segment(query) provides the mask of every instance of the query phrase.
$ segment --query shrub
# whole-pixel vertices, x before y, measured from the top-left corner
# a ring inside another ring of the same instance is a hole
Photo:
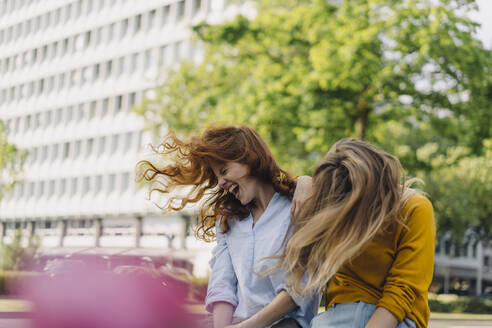
[[[432,312],[457,313],[489,314],[492,313],[492,300],[483,298],[452,295],[441,295],[429,294],[429,307]]]

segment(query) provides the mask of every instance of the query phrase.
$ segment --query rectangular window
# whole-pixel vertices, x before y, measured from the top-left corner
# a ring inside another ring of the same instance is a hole
[[[51,110],[44,112],[44,125],[45,127],[49,127],[51,125],[52,121],[52,112]]]
[[[112,61],[107,61],[105,67],[106,65],[106,70],[105,77],[107,78],[111,76],[112,70]]]
[[[177,7],[177,19],[178,21],[182,21],[184,19],[185,15],[185,0],[178,2]]]
[[[161,13],[162,11],[161,18],[161,25],[164,26],[167,24],[168,24],[170,13],[170,5],[166,5],[168,6],[163,7]]]
[[[129,21],[130,20],[126,19],[122,21],[120,25],[120,38],[124,38],[125,37],[128,30]]]
[[[82,193],[84,194],[88,193],[91,188],[90,183],[90,178],[91,177],[87,176],[83,178],[83,180]]]
[[[41,151],[41,162],[44,162],[48,157],[48,146],[46,145],[44,146],[42,146]]]
[[[123,99],[122,95],[120,95],[116,97],[115,106],[115,112],[119,112],[122,108],[122,99]]]
[[[36,162],[38,154],[38,148],[33,148],[30,154],[31,159],[31,163],[32,163]]]
[[[127,191],[128,187],[129,187],[130,179],[130,174],[128,173],[124,173],[121,178],[121,191],[123,192]]]
[[[71,189],[70,193],[72,197],[73,196],[76,195],[78,187],[78,181],[77,177],[73,177],[71,180]]]
[[[114,38],[114,32],[117,24],[113,23],[108,26],[107,34],[107,38],[108,42],[112,42]]]
[[[98,154],[100,155],[104,154],[106,141],[106,136],[105,138],[104,136],[99,139],[99,149]]]
[[[64,88],[65,86],[65,74],[63,73],[58,76],[58,90],[60,90]]]
[[[57,144],[53,144],[52,147],[51,155],[52,161],[55,161],[58,157],[58,151],[59,145]]]
[[[150,30],[154,27],[156,15],[156,10],[153,10],[148,13],[147,29]]]
[[[69,142],[65,142],[64,144],[63,142],[63,153],[62,157],[63,159],[67,159],[69,157],[70,149],[70,144]]]
[[[78,158],[79,154],[80,156],[81,144],[81,140],[77,140],[76,142],[75,140],[73,152],[73,157],[74,159]]]
[[[118,135],[114,135],[112,136],[111,149],[113,153],[116,153],[118,151],[119,137]]]
[[[63,110],[62,108],[58,108],[55,113],[55,125],[59,125],[57,124],[61,123],[63,116]]]
[[[101,116],[104,117],[106,116],[109,110],[109,98],[105,98],[102,102],[101,112]]]
[[[131,61],[129,73],[130,72],[132,73],[136,71],[139,65],[138,60],[138,53],[134,53],[136,54],[131,55]]]
[[[97,103],[96,101],[92,101],[90,104],[89,109],[89,120],[91,120],[96,117]]]
[[[125,149],[131,149],[132,144],[133,134],[132,132],[129,132],[125,134]]]
[[[200,0],[193,0],[193,16],[200,12],[202,5],[202,1]]]
[[[68,106],[70,107],[66,108],[65,113],[66,111],[65,116],[65,120],[66,124],[70,123],[72,121],[73,115],[73,106]]]
[[[44,181],[40,181],[39,183],[38,181],[38,189],[37,196],[38,198],[42,196],[43,196],[45,191],[44,190],[45,185]]]
[[[159,58],[158,60],[159,66],[162,66],[166,64],[166,59],[167,47],[166,45],[159,47]]]
[[[128,106],[130,110],[135,104],[136,98],[136,94],[137,93],[133,92],[129,94],[128,99]]]
[[[115,190],[116,178],[116,174],[111,174],[109,175],[108,184],[108,193],[110,193],[114,191]]]
[[[66,179],[61,179],[59,182],[59,187],[58,192],[59,190],[59,195],[62,196],[64,195],[66,191],[66,187],[67,181]]]
[[[101,175],[97,175],[95,178],[95,187],[94,189],[96,194],[101,191],[102,187],[102,177]]]
[[[35,189],[35,185],[34,182],[31,182],[29,183],[28,194],[29,199],[30,197],[34,196]]]
[[[84,104],[79,104],[78,107],[78,120],[82,121],[84,118]]]
[[[91,138],[87,140],[86,147],[86,157],[89,157],[91,155],[93,147],[94,140],[95,139]]]
[[[134,34],[136,34],[141,31],[142,27],[142,15],[139,15],[135,17],[134,24]]]
[[[41,113],[36,113],[34,116],[33,129],[38,129],[40,127],[41,123]]]
[[[48,197],[52,196],[54,192],[55,188],[55,180],[49,180],[48,185],[48,189],[47,191]]]
[[[148,70],[152,65],[152,54],[151,49],[145,51],[144,62],[144,70]]]
[[[64,20],[65,23],[69,21],[70,21],[72,9],[73,7],[73,3],[71,3],[65,7]]]

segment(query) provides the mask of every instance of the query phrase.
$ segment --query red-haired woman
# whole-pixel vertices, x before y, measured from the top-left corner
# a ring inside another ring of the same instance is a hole
[[[266,275],[258,275],[275,265],[274,258],[265,259],[275,254],[281,247],[291,221],[290,213],[292,196],[295,189],[295,183],[288,173],[278,166],[266,144],[255,131],[247,127],[226,126],[207,129],[202,135],[183,141],[172,134],[155,150],[169,162],[161,168],[149,161],[141,161],[138,166],[143,169],[139,178],[158,183],[157,187],[151,187],[151,191],[167,192],[171,197],[164,208],[170,210],[181,210],[189,203],[201,202],[200,218],[196,231],[197,237],[207,241],[217,238],[217,245],[214,249],[211,264],[211,273],[206,300],[206,309],[213,314],[213,328],[232,327],[240,328],[255,327],[309,327],[309,323],[318,310],[318,296],[307,298],[294,298],[286,287],[284,273],[277,270]],[[182,186],[192,186],[185,197],[172,194],[173,190]]]

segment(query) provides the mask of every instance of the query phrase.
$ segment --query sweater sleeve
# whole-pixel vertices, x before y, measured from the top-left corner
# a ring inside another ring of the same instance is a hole
[[[212,258],[210,262],[211,272],[205,302],[206,309],[209,313],[213,311],[213,303],[218,302],[226,302],[236,307],[238,303],[237,292],[237,278],[235,273],[225,237],[223,233],[219,232],[219,227],[218,224],[216,229],[217,243],[212,252]]]
[[[414,302],[417,296],[427,292],[433,277],[433,272],[436,230],[432,205],[428,199],[422,196],[414,196],[409,201],[407,207],[411,213],[405,223],[408,228],[402,227],[400,238],[397,243],[397,248],[394,261],[390,269],[384,285],[382,297],[377,304],[378,307],[384,307],[397,317],[400,322],[412,311]]]

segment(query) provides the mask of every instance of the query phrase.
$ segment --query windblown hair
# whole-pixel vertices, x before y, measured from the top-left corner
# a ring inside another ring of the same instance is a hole
[[[396,221],[404,225],[406,218],[402,215],[405,204],[415,191],[402,184],[404,180],[404,172],[398,159],[366,142],[355,139],[342,139],[334,145],[316,167],[313,176],[313,193],[299,212],[293,219],[293,235],[287,243],[285,251],[280,257],[278,265],[287,271],[288,284],[297,294],[321,291],[338,270],[352,259],[363,252],[372,239]],[[307,270],[308,282],[302,278]]]
[[[171,196],[163,206],[158,205],[162,210],[177,211],[184,209],[187,204],[200,202],[199,222],[195,230],[195,235],[202,240],[211,241],[215,238],[214,228],[217,220],[221,219],[220,225],[223,232],[228,231],[229,227],[228,221],[232,219],[239,219],[247,217],[250,213],[251,208],[255,204],[248,204],[244,207],[231,193],[218,188],[218,180],[212,169],[212,164],[231,162],[237,162],[247,165],[250,170],[250,175],[272,185],[275,191],[291,199],[295,188],[295,182],[288,173],[280,168],[273,157],[268,147],[256,131],[246,126],[227,126],[223,127],[211,127],[205,130],[201,136],[195,136],[187,140],[180,139],[173,133],[168,134],[164,141],[153,149],[160,159],[164,159],[168,164],[158,165],[156,161],[144,160],[137,163],[137,182],[144,180],[150,181],[149,198],[154,191]],[[182,196],[171,193],[175,190],[186,186],[190,186],[189,192]]]

